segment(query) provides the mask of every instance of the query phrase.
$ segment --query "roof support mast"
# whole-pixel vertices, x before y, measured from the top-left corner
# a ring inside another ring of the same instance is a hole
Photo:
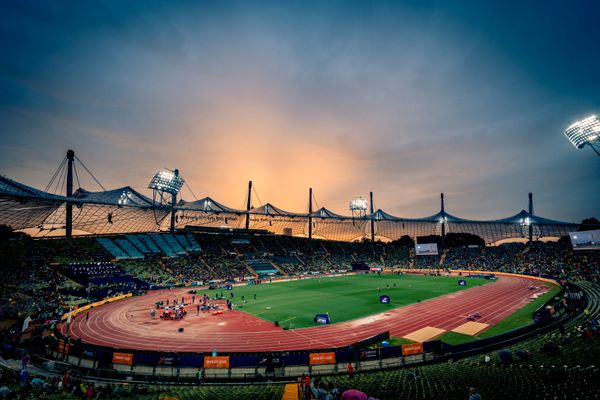
[[[440,196],[441,204],[441,208],[440,212],[442,216],[441,225],[441,227],[442,247],[444,246],[446,230],[446,217],[445,212],[444,197],[444,193],[441,193],[441,198]]]
[[[532,243],[533,239],[533,226],[532,222],[533,210],[533,204],[532,193],[529,193],[529,203],[528,210],[530,219],[528,229],[528,239],[530,244]]]
[[[65,234],[68,239],[72,237],[73,211],[73,206],[70,200],[73,195],[73,167],[75,152],[69,149],[67,152],[67,162],[68,160],[67,169],[66,196],[67,197],[66,208]]]
[[[309,188],[309,206],[308,213],[309,211],[308,218],[308,231],[309,239],[312,239],[312,228],[313,230],[312,221],[312,215],[313,211],[312,206],[312,188]]]
[[[371,241],[374,242],[375,240],[375,236],[374,217],[374,213],[373,196],[373,192],[370,192],[370,219],[371,237]]]
[[[252,185],[252,181],[249,181],[248,186],[247,204],[246,211],[247,211],[245,225],[245,229],[247,230],[249,229],[250,219],[250,214],[249,212],[251,208],[251,197]]]

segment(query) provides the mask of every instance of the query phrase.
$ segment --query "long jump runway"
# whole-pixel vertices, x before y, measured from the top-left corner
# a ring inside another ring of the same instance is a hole
[[[188,307],[188,315],[180,321],[165,321],[158,318],[152,319],[149,312],[156,301],[185,297],[188,302],[191,298],[188,289],[164,290],[107,304],[91,310],[87,320],[85,313],[79,314],[71,323],[70,336],[92,344],[120,349],[181,352],[211,352],[215,349],[220,352],[241,352],[331,349],[345,346],[387,331],[393,336],[400,337],[426,327],[438,328],[449,331],[467,322],[466,316],[477,311],[482,316],[477,321],[492,326],[527,304],[534,294],[547,291],[548,287],[537,281],[524,277],[500,276],[497,282],[468,289],[366,317],[336,324],[289,330],[277,327],[273,323],[237,310],[225,311],[220,316],[202,312],[196,316],[196,305]],[[63,325],[61,329],[64,335],[67,328]],[[533,283],[536,289],[529,289]]]

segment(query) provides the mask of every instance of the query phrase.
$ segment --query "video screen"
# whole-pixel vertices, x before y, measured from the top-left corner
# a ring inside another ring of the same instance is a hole
[[[574,250],[600,250],[600,230],[590,230],[588,231],[572,232],[568,235],[570,235],[571,242]]]
[[[436,243],[426,243],[424,244],[416,244],[415,247],[415,253],[417,256],[422,255],[438,255],[438,247]]]

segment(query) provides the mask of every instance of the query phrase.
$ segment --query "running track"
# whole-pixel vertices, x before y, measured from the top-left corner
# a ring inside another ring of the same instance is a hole
[[[483,316],[477,321],[493,325],[527,304],[533,294],[547,291],[549,287],[525,277],[502,276],[496,282],[464,290],[389,311],[350,321],[329,325],[291,330],[283,330],[272,323],[239,311],[227,311],[217,316],[201,313],[197,317],[195,307],[189,307],[188,314],[182,321],[165,321],[151,318],[149,312],[155,301],[162,300],[167,296],[164,290],[107,304],[90,311],[89,321],[82,312],[71,324],[70,335],[92,344],[120,349],[183,352],[211,352],[215,348],[220,352],[239,352],[329,349],[348,345],[389,330],[391,336],[402,336],[428,326],[444,329],[448,331],[467,322],[465,316],[476,311]],[[191,297],[184,288],[168,291],[169,298]],[[536,290],[529,290],[532,282]],[[184,332],[177,332],[180,327],[184,327]],[[60,328],[65,334],[65,325]]]

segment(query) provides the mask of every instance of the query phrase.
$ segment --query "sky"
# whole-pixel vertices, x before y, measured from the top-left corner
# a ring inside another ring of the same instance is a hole
[[[600,217],[600,158],[590,149],[576,150],[562,133],[569,124],[591,114],[600,115],[600,3],[596,1],[266,1],[0,1],[0,174],[43,190],[70,147],[107,189],[128,185],[148,195],[147,184],[156,170],[178,168],[192,191],[181,192],[186,201],[207,196],[233,208],[244,208],[248,180],[254,182],[253,206],[269,202],[287,211],[306,212],[309,186],[313,188],[315,205],[348,215],[348,200],[374,192],[374,206],[401,217],[421,217],[438,212],[440,192],[445,193],[447,213],[467,218],[490,219],[512,215],[527,207],[527,193],[533,192],[536,215],[573,222],[592,216]],[[100,189],[79,167],[80,184],[89,191]]]

